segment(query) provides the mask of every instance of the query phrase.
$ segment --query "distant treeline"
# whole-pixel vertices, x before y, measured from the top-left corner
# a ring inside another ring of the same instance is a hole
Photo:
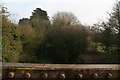
[[[118,3],[116,3],[114,7],[112,12],[110,13],[110,17],[106,22],[104,21],[100,23],[95,24],[92,26],[87,26],[80,23],[80,22],[74,14],[70,12],[59,12],[54,15],[50,21],[49,17],[46,11],[42,10],[41,8],[37,8],[33,11],[31,16],[29,17],[31,18],[23,18],[19,20],[19,24],[12,23],[12,22],[9,18],[9,13],[6,13],[7,11],[5,7],[2,7],[1,11],[2,19],[2,61],[5,62],[21,62],[26,63],[24,62],[33,63],[66,63],[76,63],[74,64],[81,63],[119,63],[120,51],[120,13],[119,9],[120,7]]]

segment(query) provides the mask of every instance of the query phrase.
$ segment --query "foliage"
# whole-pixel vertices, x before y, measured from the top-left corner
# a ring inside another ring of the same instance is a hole
[[[25,26],[30,25],[30,20],[27,18],[23,18],[19,20],[19,25],[27,25]]]
[[[23,35],[22,37],[22,41],[23,51],[21,56],[26,57],[24,56],[28,57],[27,59],[21,58],[20,62],[36,62],[40,61],[35,59],[39,58],[36,56],[36,53],[39,47],[40,44],[41,46],[41,43],[44,39],[44,34],[48,26],[50,25],[49,20],[47,14],[47,12],[43,10],[39,9],[41,8],[36,8],[32,14],[33,15],[29,18],[31,19],[25,18],[21,19],[20,18],[19,23],[20,28],[19,26],[19,32]]]
[[[101,34],[101,42],[105,47],[105,51],[108,51],[106,52],[111,53],[111,50],[113,51],[112,52],[118,50],[117,54],[118,52],[119,54],[120,48],[120,5],[118,1],[113,8],[113,10],[110,14],[109,13],[110,17],[107,22],[102,24],[102,26],[104,29]],[[114,47],[114,46],[118,48],[113,49],[113,50],[110,48]]]
[[[44,47],[43,49],[45,54],[43,54],[44,57],[49,59],[52,60],[52,63],[77,63],[77,61],[76,61],[78,57],[78,55],[82,54],[86,51],[87,45],[88,44],[87,41],[87,33],[84,27],[82,26],[70,26],[68,27],[54,27],[48,30],[45,36]]]
[[[101,47],[102,46],[105,53],[119,53],[120,45],[120,25],[119,27],[120,23],[120,5],[118,1],[113,8],[113,10],[110,14],[109,12],[109,17],[107,21],[106,22],[102,22],[98,24],[96,24],[92,27],[94,28],[91,28],[92,31],[91,32],[93,41],[97,43],[101,43]]]
[[[38,46],[40,43],[40,41],[34,29],[32,28],[34,27],[28,26],[19,26],[18,29],[20,30],[18,30],[22,37],[21,36],[21,40],[22,44],[21,42],[22,46],[22,52],[21,53],[19,62],[36,62],[36,58],[35,60],[36,57],[35,54],[36,56],[36,51],[38,47]],[[28,58],[25,58],[26,57]]]
[[[17,30],[17,26],[14,24],[10,22],[12,21],[9,20],[7,15],[2,15],[2,56],[3,62],[18,62],[19,60],[19,56],[22,48],[21,44],[21,40],[20,42],[21,38],[20,35]]]
[[[49,19],[46,11],[43,10],[39,8],[35,8],[37,9],[33,11],[35,12],[32,12],[32,16],[30,17],[30,21],[33,28],[36,28],[36,30],[42,29],[41,32],[43,30],[47,23],[48,24],[49,23]]]
[[[110,15],[110,17],[108,23],[108,25],[109,23],[111,27],[114,28],[114,31],[116,34],[117,39],[116,37],[117,40],[115,45],[118,47],[118,53],[120,53],[120,1],[116,1],[115,6],[114,4],[113,10]]]
[[[120,29],[119,27],[120,23],[119,16],[118,11],[119,13],[119,7],[117,3],[115,8],[114,6],[113,12],[109,14],[110,18],[105,22],[94,24],[95,25],[89,27],[81,24],[77,18],[73,13],[69,12],[59,12],[54,15],[50,24],[49,16],[48,18],[47,12],[39,8],[37,8],[33,11],[31,16],[29,17],[31,18],[23,18],[19,20],[19,25],[17,25],[13,23],[8,19],[9,15],[6,15],[6,9],[5,11],[3,8],[3,12],[5,12],[5,13],[2,17],[2,24],[3,32],[2,36],[3,36],[2,40],[3,52],[2,57],[3,55],[3,62],[15,62],[44,63],[98,63],[115,63],[113,62],[117,63],[118,62],[119,52],[116,51],[120,49],[119,43]],[[103,53],[112,53],[110,54],[101,54]]]

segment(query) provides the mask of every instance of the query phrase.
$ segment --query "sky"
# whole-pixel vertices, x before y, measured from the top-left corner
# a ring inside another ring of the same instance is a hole
[[[41,8],[43,10],[47,11],[48,15],[50,18],[51,19],[53,15],[57,13],[58,12],[62,11],[71,12],[77,17],[82,24],[91,25],[100,21],[106,20],[106,19],[108,16],[107,12],[111,12],[111,11],[116,0],[2,0],[2,4],[7,7],[9,12],[14,15],[14,18],[13,19],[17,22],[20,20],[18,19],[25,18],[29,18],[32,14],[33,10],[35,10],[37,8]]]

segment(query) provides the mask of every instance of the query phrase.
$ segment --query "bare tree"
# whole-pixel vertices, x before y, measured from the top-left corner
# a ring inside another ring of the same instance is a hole
[[[80,22],[74,14],[70,12],[59,12],[53,16],[52,21],[53,25],[56,26],[64,26],[75,25],[80,24]]]

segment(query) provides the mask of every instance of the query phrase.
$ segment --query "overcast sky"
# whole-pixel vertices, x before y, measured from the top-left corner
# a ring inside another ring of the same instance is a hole
[[[108,17],[106,13],[111,11],[114,4],[116,0],[2,0],[2,4],[6,6],[7,6],[9,12],[13,14],[18,14],[15,17],[16,21],[17,21],[22,18],[29,18],[31,16],[31,12],[37,8],[40,8],[46,11],[47,11],[48,15],[50,18],[56,13],[59,11],[64,11],[71,12],[79,19],[82,24],[86,24],[91,25],[102,20],[103,20]]]

